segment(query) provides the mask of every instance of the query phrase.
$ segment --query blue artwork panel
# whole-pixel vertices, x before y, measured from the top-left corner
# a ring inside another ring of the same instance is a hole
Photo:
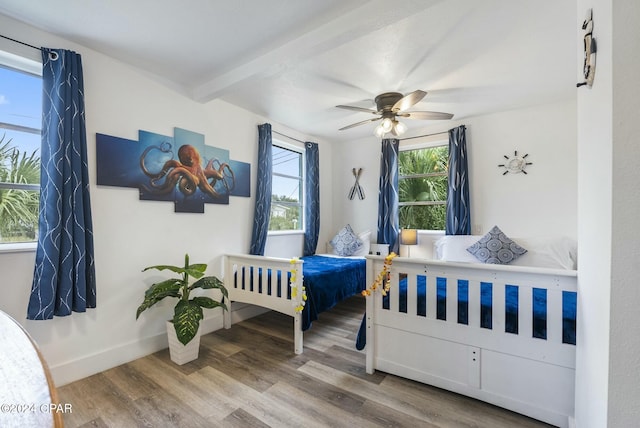
[[[229,160],[229,164],[234,174],[234,179],[235,185],[230,193],[232,196],[251,197],[250,186],[250,180],[251,176],[250,171],[250,164],[248,163],[233,160]]]
[[[207,146],[205,153],[205,158],[206,164],[205,173],[212,192],[205,195],[207,203],[229,203],[224,201],[224,199],[228,200],[234,185],[234,173],[229,166],[229,154],[228,150]]]
[[[139,167],[139,162],[141,151],[140,145],[135,141],[117,137],[101,134],[96,134],[96,157],[101,160],[97,164],[97,183],[110,186],[127,187],[137,187],[143,177]]]
[[[138,188],[140,189],[140,200],[174,201],[176,197],[176,189],[175,182],[172,187],[169,180],[166,176],[165,165],[172,160],[177,157],[174,148],[174,138],[146,131],[139,130],[139,146],[142,151],[138,158],[138,166],[137,170],[139,174]]]
[[[229,195],[250,197],[250,164],[230,159],[228,150],[206,145],[204,135],[181,128],[174,128],[174,137],[167,136],[143,130],[139,130],[139,141],[129,140],[103,134],[96,134],[97,172],[97,184],[113,186],[139,188],[140,200],[172,201],[176,212],[204,213],[204,203],[215,204],[229,204]]]

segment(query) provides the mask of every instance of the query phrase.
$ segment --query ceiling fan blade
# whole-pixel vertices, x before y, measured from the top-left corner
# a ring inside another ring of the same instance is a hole
[[[381,118],[383,117],[379,117],[371,119],[370,119],[358,122],[344,127],[339,129],[340,131],[348,129],[365,124],[371,122],[372,122],[383,119]]]
[[[397,115],[408,119],[429,120],[447,120],[453,118],[454,114],[440,112],[422,111],[416,111],[412,112],[404,112]]]
[[[338,105],[335,107],[339,108],[369,113],[374,114],[379,114],[377,111],[365,108],[355,106],[343,105]]]
[[[427,92],[421,90],[417,90],[409,94],[408,94],[396,102],[393,106],[391,110],[396,112],[405,110],[413,106],[423,99],[427,94]]]

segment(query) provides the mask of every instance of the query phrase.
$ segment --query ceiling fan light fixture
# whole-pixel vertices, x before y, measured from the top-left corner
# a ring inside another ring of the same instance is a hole
[[[397,121],[396,120],[394,125],[395,133],[395,134],[399,136],[405,133],[407,129],[407,127],[404,123]]]
[[[405,133],[408,127],[405,124],[394,119],[384,119],[382,123],[378,124],[375,128],[374,133],[378,138],[383,138],[386,133],[391,133],[395,136],[399,136]],[[391,124],[389,127],[389,123]]]
[[[386,133],[391,131],[394,125],[393,120],[387,117],[383,119],[380,125],[383,131]]]
[[[391,133],[395,136],[399,136],[405,133],[408,129],[405,124],[396,120],[401,117],[407,119],[430,120],[445,120],[453,118],[453,114],[447,113],[427,111],[406,111],[422,100],[426,96],[426,92],[421,90],[417,90],[406,95],[398,92],[388,92],[380,94],[375,97],[376,110],[357,106],[343,105],[338,105],[336,107],[354,111],[370,113],[378,117],[362,121],[340,128],[341,131],[365,124],[369,122],[380,120],[381,121],[374,130],[374,134],[379,138],[383,138],[385,134]]]

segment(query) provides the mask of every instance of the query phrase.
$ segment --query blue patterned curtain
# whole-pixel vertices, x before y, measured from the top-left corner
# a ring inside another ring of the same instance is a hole
[[[471,233],[470,209],[469,196],[468,169],[465,127],[466,126],[462,125],[449,131],[449,175],[448,180],[449,184],[447,196],[446,212],[446,235],[467,235]]]
[[[319,152],[317,143],[305,142],[305,182],[306,186],[305,207],[305,224],[304,251],[303,255],[306,256],[315,254],[318,241],[318,237],[320,224],[319,211],[320,204],[319,197]]]
[[[39,214],[39,232],[33,281],[27,316],[28,319],[41,320],[68,315],[72,312],[85,312],[87,308],[96,308],[96,290],[93,239],[89,189],[82,66],[80,55],[71,51],[42,48],[43,62],[43,113],[41,159],[41,184]]]
[[[270,124],[266,123],[258,126],[258,157],[257,180],[255,210],[251,244],[249,253],[253,255],[264,255],[268,231],[271,205],[272,181],[272,133]]]
[[[380,169],[378,220],[378,227],[377,242],[389,244],[389,250],[398,253],[399,217],[398,172],[398,163],[399,139],[383,139]]]

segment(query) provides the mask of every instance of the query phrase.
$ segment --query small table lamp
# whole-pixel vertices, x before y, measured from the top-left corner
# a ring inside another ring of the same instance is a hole
[[[400,238],[400,244],[409,246],[413,245],[417,245],[417,229],[401,229]],[[407,257],[410,257],[410,248],[407,248]]]

